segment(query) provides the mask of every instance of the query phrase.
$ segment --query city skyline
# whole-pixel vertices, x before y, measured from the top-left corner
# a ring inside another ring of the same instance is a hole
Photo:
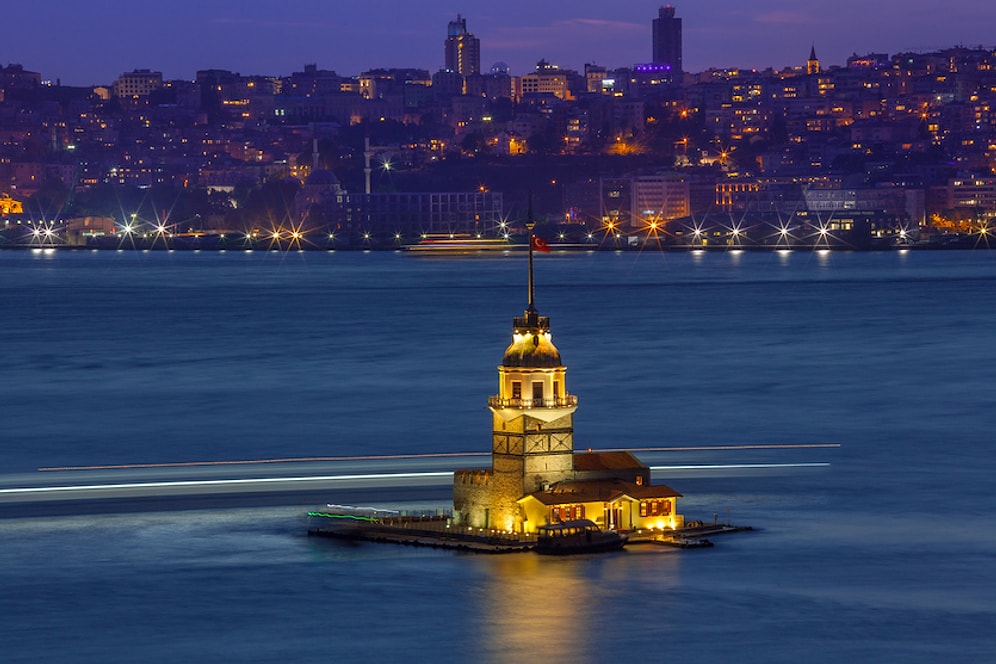
[[[514,75],[530,72],[541,58],[566,68],[581,69],[587,61],[615,69],[651,61],[651,23],[663,3],[633,3],[621,8],[587,0],[569,3],[558,0],[538,6],[514,0],[498,8],[492,3],[432,0],[414,5],[384,1],[355,6],[299,2],[296,13],[276,15],[263,3],[218,1],[209,5],[180,0],[167,6],[136,6],[115,0],[96,7],[64,2],[51,3],[40,22],[36,5],[8,8],[8,25],[14,25],[0,51],[0,63],[18,63],[64,85],[107,85],[123,72],[142,67],[162,71],[166,79],[192,79],[197,70],[214,68],[265,75],[285,75],[310,62],[347,76],[378,67],[419,67],[433,72],[442,69],[447,23],[460,14],[480,43],[482,71],[498,62],[505,62]],[[929,51],[954,45],[991,46],[991,26],[996,20],[996,6],[979,0],[952,0],[940,15],[934,5],[886,0],[873,6],[849,0],[803,9],[788,9],[778,0],[762,0],[748,5],[721,0],[705,4],[672,2],[683,22],[685,72],[728,67],[755,68],[804,66],[812,44],[824,66],[843,65],[848,55],[875,52]]]

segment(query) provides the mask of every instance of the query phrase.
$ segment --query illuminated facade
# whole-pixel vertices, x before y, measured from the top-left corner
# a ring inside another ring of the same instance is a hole
[[[815,44],[811,48],[811,52],[807,64],[807,75],[816,75],[820,73],[820,63],[815,52]]]
[[[631,222],[634,227],[641,229],[651,227],[663,221],[683,217],[690,214],[690,189],[688,181],[682,176],[672,173],[660,175],[634,177],[632,183]]]
[[[14,199],[7,193],[5,193],[0,196],[0,216],[18,215],[23,213],[23,202]]]
[[[644,528],[682,528],[684,519],[676,513],[677,492],[665,485],[651,485],[649,469],[628,452],[574,452],[573,416],[578,404],[577,397],[568,392],[565,379],[566,369],[551,338],[549,318],[538,314],[533,303],[532,251],[530,247],[529,305],[522,316],[513,318],[512,342],[506,349],[499,370],[499,392],[487,401],[492,414],[492,467],[454,472],[454,515],[460,523],[469,527],[517,532],[534,532],[541,525],[585,517],[605,528],[628,530]]]
[[[113,87],[114,96],[118,98],[139,97],[148,96],[152,92],[162,87],[163,83],[162,73],[151,71],[147,69],[139,69],[129,73],[124,73],[114,82]]]
[[[946,197],[946,209],[969,209],[974,210],[981,216],[989,218],[996,217],[996,178],[959,177],[950,179],[945,189]]]
[[[515,79],[515,98],[521,100],[524,95],[537,95],[550,94],[561,100],[572,100],[573,96],[570,89],[568,72],[560,70],[558,66],[542,60],[537,63],[535,73],[524,75]]]
[[[663,173],[654,175],[634,175],[627,177],[588,179],[565,185],[565,201],[572,217],[605,230],[639,231],[650,230],[665,221],[686,216],[691,213],[691,184],[688,177],[675,173]]]

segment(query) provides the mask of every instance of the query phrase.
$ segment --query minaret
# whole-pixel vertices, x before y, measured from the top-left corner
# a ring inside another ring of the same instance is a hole
[[[815,52],[815,45],[812,45],[810,54],[809,58],[807,62],[807,75],[814,75],[820,73],[820,64]]]

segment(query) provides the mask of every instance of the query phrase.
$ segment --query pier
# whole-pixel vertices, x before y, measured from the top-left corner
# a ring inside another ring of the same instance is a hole
[[[630,533],[627,544],[634,545],[660,545],[684,549],[713,547],[713,542],[707,538],[717,535],[730,534],[755,530],[750,526],[739,526],[728,524],[713,524],[709,525],[695,525],[675,530],[643,530]]]
[[[373,519],[360,519],[344,522],[331,513],[313,511],[308,513],[309,520],[308,535],[347,540],[429,547],[479,553],[512,553],[530,551],[536,547],[536,533],[519,533],[454,525],[449,514],[409,516],[405,515]],[[753,527],[724,524],[714,525],[700,525],[674,530],[640,530],[629,532],[627,545],[657,545],[683,549],[712,547],[713,543],[706,537],[752,531]]]
[[[364,541],[450,549],[482,553],[512,553],[532,550],[536,543],[536,534],[512,533],[490,529],[483,529],[454,525],[450,515],[411,516],[399,516],[368,520],[351,521],[345,524],[325,512],[309,512],[309,536],[327,537],[355,541]]]

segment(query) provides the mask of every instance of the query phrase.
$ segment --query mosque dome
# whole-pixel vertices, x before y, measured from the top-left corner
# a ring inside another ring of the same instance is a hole
[[[321,169],[316,169],[309,174],[306,180],[305,184],[309,186],[334,186],[339,185],[339,180],[332,171]]]

